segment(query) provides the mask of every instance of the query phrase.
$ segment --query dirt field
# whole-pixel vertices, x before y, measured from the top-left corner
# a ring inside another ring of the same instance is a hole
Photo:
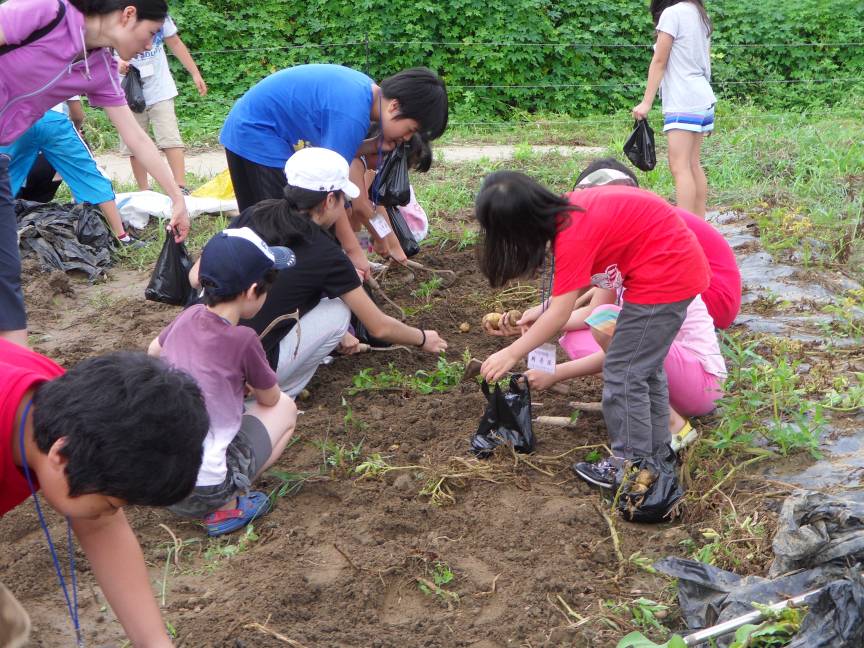
[[[298,425],[298,439],[277,465],[277,470],[314,475],[296,492],[278,499],[274,512],[254,525],[257,538],[236,534],[218,542],[206,539],[200,526],[164,511],[134,507],[127,511],[151,567],[152,585],[181,646],[278,647],[533,646],[609,646],[631,629],[628,615],[617,614],[602,602],[661,597],[668,581],[629,566],[621,578],[608,526],[597,508],[599,497],[576,480],[568,466],[607,439],[601,416],[585,413],[572,429],[537,428],[537,453],[528,462],[504,453],[483,464],[470,461],[469,440],[482,414],[485,401],[476,383],[463,384],[444,394],[421,395],[394,391],[369,391],[348,395],[352,377],[363,368],[386,369],[389,362],[406,372],[434,368],[434,358],[408,351],[340,358],[317,373]],[[25,284],[35,347],[68,367],[92,354],[115,349],[142,349],[178,309],[142,300],[147,274],[116,270],[108,283],[91,286],[60,274],[45,275],[29,267]],[[72,636],[63,601],[33,506],[27,503],[0,520],[0,565],[5,581],[34,617],[34,646],[71,645]],[[458,359],[466,348],[482,359],[500,345],[480,332],[479,323],[492,295],[477,272],[473,250],[422,253],[421,261],[458,270],[455,286],[438,290],[427,301],[411,294],[423,277],[401,286],[390,280],[391,296],[402,305],[422,309],[409,321],[438,329],[450,342],[449,359]],[[647,556],[684,555],[680,541],[698,537],[699,523],[638,527],[617,521],[625,558],[638,551]],[[125,638],[82,561],[80,568],[81,621],[88,646],[122,646]],[[569,395],[535,395],[536,414],[570,415],[569,400],[598,400],[599,381],[585,378]],[[375,478],[358,479],[352,466],[378,452],[393,466],[415,466]],[[335,467],[326,465],[326,452],[312,442],[326,440],[349,449],[363,442],[357,458]],[[421,590],[448,570],[453,574],[437,594]],[[420,491],[440,479],[442,504]],[[65,529],[55,515],[51,529],[61,545]],[[267,491],[283,483],[272,475],[263,482]],[[458,332],[462,321],[473,324],[469,333]]]

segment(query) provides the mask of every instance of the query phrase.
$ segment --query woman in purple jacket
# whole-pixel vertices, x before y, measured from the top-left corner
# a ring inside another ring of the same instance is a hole
[[[184,240],[190,228],[183,197],[166,163],[162,161],[154,144],[138,125],[126,103],[111,49],[115,49],[124,60],[152,47],[152,40],[167,15],[166,0],[7,0],[0,5],[0,146],[6,146],[18,138],[51,107],[78,94],[86,94],[91,105],[103,108],[127,146],[168,193],[173,203],[172,225],[177,240]],[[0,152],[0,337],[25,345],[27,341],[26,320],[21,284],[16,222],[8,174],[9,156]]]

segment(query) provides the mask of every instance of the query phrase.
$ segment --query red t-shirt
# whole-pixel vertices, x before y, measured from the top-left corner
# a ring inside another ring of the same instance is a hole
[[[668,203],[653,193],[633,187],[612,185],[585,189],[568,194],[569,203],[582,207],[584,211],[568,212],[570,223],[564,225],[555,238],[555,274],[552,294],[556,296],[593,285],[613,289],[623,286],[627,289],[627,301],[636,304],[661,304],[682,301],[702,293],[709,286],[710,270],[705,255],[696,238]]]
[[[732,324],[740,309],[742,293],[742,282],[735,255],[725,238],[711,224],[683,209],[675,208],[678,214],[695,235],[705,254],[711,271],[710,285],[702,294],[702,298],[717,328],[726,329]]]
[[[0,517],[32,495],[22,470],[14,463],[12,448],[13,435],[19,434],[15,421],[15,415],[25,393],[35,385],[55,378],[65,373],[62,368],[49,359],[25,348],[0,338]],[[36,488],[35,476],[31,472]]]

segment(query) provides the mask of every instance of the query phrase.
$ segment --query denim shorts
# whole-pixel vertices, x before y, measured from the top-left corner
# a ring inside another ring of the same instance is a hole
[[[254,478],[272,454],[272,444],[264,424],[254,416],[244,414],[240,429],[228,447],[226,456],[228,469],[225,479],[221,484],[209,486],[198,486],[183,500],[169,507],[173,513],[186,517],[201,518],[218,509],[237,495],[248,491]]]
[[[698,133],[710,133],[714,128],[715,109],[713,105],[705,110],[697,110],[685,112],[663,112],[664,122],[663,132],[671,130],[683,130]]]

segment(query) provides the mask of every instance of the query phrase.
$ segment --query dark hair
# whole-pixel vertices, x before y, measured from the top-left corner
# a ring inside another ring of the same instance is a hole
[[[475,216],[481,228],[482,244],[478,255],[481,272],[486,276],[493,287],[503,286],[509,280],[526,275],[540,267],[545,257],[547,244],[553,241],[559,229],[569,222],[569,212],[582,210],[570,204],[566,198],[553,193],[528,176],[514,171],[498,171],[486,176],[475,202]]]
[[[211,294],[206,290],[208,283],[206,279],[201,280],[202,285],[205,289],[202,298],[202,302],[207,306],[215,306],[221,303],[231,302],[239,297],[240,293],[229,295],[215,295]],[[255,283],[255,295],[259,296],[267,293],[275,281],[279,271],[275,269],[270,269],[260,278]]]
[[[433,159],[431,146],[428,140],[416,132],[410,139],[406,145],[406,150],[407,160],[409,168],[424,173],[428,171],[431,167]]]
[[[446,129],[448,121],[448,98],[444,81],[428,68],[418,67],[405,70],[383,80],[380,85],[383,97],[387,99],[396,99],[399,103],[399,118],[415,119],[419,124],[421,131],[429,141],[441,136]]]
[[[638,179],[634,172],[624,164],[613,158],[609,157],[605,158],[598,158],[591,161],[582,171],[575,180],[575,186],[579,185],[581,181],[587,177],[592,173],[600,169],[612,169],[624,173],[632,182],[633,186],[639,187]]]
[[[248,224],[268,245],[281,246],[291,246],[311,241],[312,236],[321,229],[309,215],[324,202],[329,194],[333,193],[337,200],[344,200],[344,191],[317,191],[286,185],[283,191],[283,198],[264,200],[249,208]]]
[[[704,5],[703,0],[651,0],[649,9],[652,16],[655,27],[658,25],[661,14],[664,10],[681,2],[690,2],[695,5],[698,9],[707,32],[710,36],[713,30],[713,27]]]
[[[168,16],[168,7],[165,0],[69,0],[69,2],[85,15],[102,15],[111,13],[115,11],[121,11],[131,5],[136,8],[138,20],[146,19],[156,21],[162,21]]]
[[[193,490],[202,459],[203,442],[210,425],[202,393],[192,377],[142,353],[117,352],[84,360],[59,378],[42,384],[37,388],[33,400],[34,439],[39,450],[46,454],[58,439],[65,438],[60,454],[68,460],[65,470],[71,497],[96,493],[121,499],[131,504],[166,506],[179,502]]]

